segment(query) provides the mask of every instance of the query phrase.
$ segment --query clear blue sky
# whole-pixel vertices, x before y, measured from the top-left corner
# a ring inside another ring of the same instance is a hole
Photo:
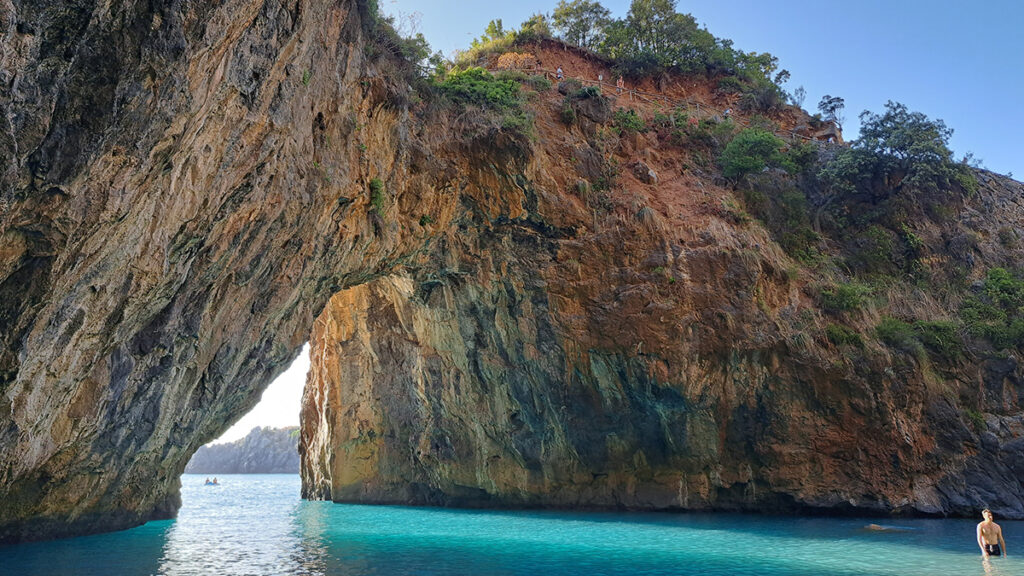
[[[1002,173],[1012,172],[1018,180],[1024,179],[1024,146],[1020,145],[1024,121],[1024,0],[694,0],[679,0],[677,10],[692,15],[718,37],[732,39],[739,50],[773,53],[793,76],[785,87],[789,92],[802,85],[808,93],[803,106],[813,112],[822,95],[842,96],[846,102],[845,135],[849,140],[857,136],[860,111],[880,112],[889,98],[944,122],[955,131],[950,144],[958,158],[970,150],[990,169]],[[450,56],[455,49],[465,49],[473,37],[480,35],[490,20],[501,18],[506,27],[516,27],[535,12],[550,13],[558,0],[522,0],[515,2],[475,2],[448,0],[379,0],[385,13],[420,14],[419,27],[433,47]],[[608,0],[600,2],[616,17],[623,17],[629,8],[629,0]]]

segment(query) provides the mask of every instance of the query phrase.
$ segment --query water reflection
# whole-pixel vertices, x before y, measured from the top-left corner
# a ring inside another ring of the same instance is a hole
[[[159,568],[159,574],[170,576],[192,576],[198,574],[305,574],[302,556],[295,553],[301,550],[300,525],[294,514],[300,503],[295,483],[274,475],[234,476],[224,478],[219,485],[207,485],[188,475],[183,478],[182,496],[184,505],[177,520],[167,533]]]
[[[319,575],[328,573],[327,569],[329,556],[328,544],[326,538],[328,517],[328,509],[321,503],[309,503],[303,502],[292,513],[293,533],[298,543],[292,554],[293,561],[300,569],[299,574]]]

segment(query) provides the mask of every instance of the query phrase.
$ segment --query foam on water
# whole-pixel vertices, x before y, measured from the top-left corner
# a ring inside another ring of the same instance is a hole
[[[203,486],[204,476],[186,475],[182,479],[183,507],[176,521],[155,522],[124,532],[50,542],[0,547],[0,573],[32,575],[98,574],[141,575],[409,575],[574,575],[841,576],[1024,575],[1024,563],[1015,556],[983,562],[974,541],[974,520],[904,520],[883,522],[889,530],[868,530],[866,526],[879,520],[772,517],[749,515],[597,513],[464,510],[346,505],[300,501],[297,475],[237,475],[221,477],[221,486]],[[1002,521],[1010,553],[1024,551],[1024,522]]]

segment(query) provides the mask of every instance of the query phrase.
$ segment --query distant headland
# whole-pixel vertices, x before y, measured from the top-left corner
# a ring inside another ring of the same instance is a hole
[[[186,467],[185,473],[205,474],[286,473],[299,473],[299,457],[297,446],[299,432],[298,427],[275,428],[267,427],[257,427],[242,439],[230,443],[205,445],[196,452]]]

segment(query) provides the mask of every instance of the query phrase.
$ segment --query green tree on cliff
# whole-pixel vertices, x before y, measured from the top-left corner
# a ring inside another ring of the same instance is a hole
[[[552,37],[551,22],[547,15],[540,13],[536,13],[521,24],[520,29],[516,34],[517,41],[530,42]]]
[[[474,39],[471,43],[471,47],[475,48],[499,41],[511,40],[513,33],[505,31],[501,18],[490,21],[483,34],[480,38]]]
[[[587,0],[560,0],[552,14],[552,22],[555,28],[565,41],[584,48],[594,48],[602,41],[605,28],[611,23],[610,12],[598,2]]]
[[[948,141],[953,131],[940,120],[930,120],[924,113],[910,111],[905,105],[889,100],[882,115],[866,111],[861,114],[861,137],[851,143],[850,148],[841,150],[821,171],[822,179],[834,189],[845,194],[860,191],[884,196],[900,190],[910,190],[927,195],[934,195],[957,186],[971,192],[976,184],[965,165],[955,162]]]
[[[824,119],[835,123],[835,125],[841,129],[843,123],[845,119],[841,113],[845,106],[845,102],[843,98],[836,96],[825,95],[818,104],[818,108]]]
[[[720,159],[724,175],[728,178],[736,180],[752,173],[759,172],[768,166],[792,169],[792,164],[782,152],[785,143],[769,131],[753,128],[747,128],[735,136],[725,148]]]

